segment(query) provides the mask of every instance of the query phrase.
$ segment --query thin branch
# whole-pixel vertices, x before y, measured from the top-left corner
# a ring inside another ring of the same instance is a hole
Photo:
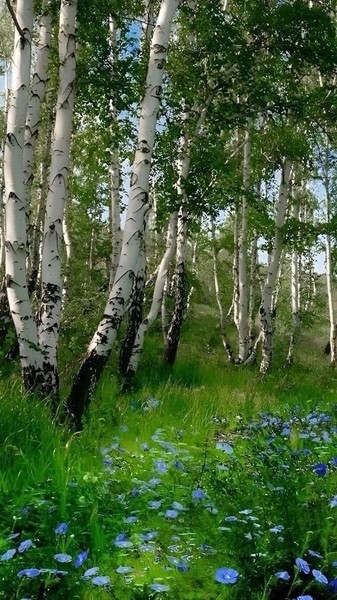
[[[16,28],[21,38],[24,39],[25,36],[23,31],[20,26],[10,0],[6,0],[6,4],[11,15]]]

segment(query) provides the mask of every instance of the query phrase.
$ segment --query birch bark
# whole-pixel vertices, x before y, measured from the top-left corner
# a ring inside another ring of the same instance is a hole
[[[326,233],[325,239],[326,276],[328,301],[329,318],[330,326],[330,362],[331,366],[335,366],[336,362],[336,345],[337,329],[334,305],[333,280],[332,258],[331,237],[330,233]],[[325,151],[325,160],[323,176],[323,182],[325,194],[325,204],[326,222],[329,227],[331,219],[331,197],[329,175],[329,147],[327,144]]]
[[[297,247],[298,243],[298,239],[294,239],[294,247],[291,254],[291,302],[292,324],[292,332],[290,338],[287,359],[287,363],[289,366],[293,363],[295,346],[297,341],[300,325],[300,302],[299,267],[299,255]],[[293,186],[293,201],[291,214],[295,222],[298,222],[299,216],[299,202],[300,202],[298,185],[297,187],[295,183]]]
[[[140,325],[137,332],[127,370],[127,377],[131,379],[136,372],[138,367],[140,357],[144,342],[146,333],[157,317],[159,313],[161,306],[164,288],[170,263],[175,251],[177,235],[178,212],[175,212],[171,214],[168,230],[166,244],[166,250],[160,264],[156,279],[150,311]]]
[[[262,338],[262,359],[260,367],[260,373],[265,374],[269,369],[272,357],[273,311],[273,295],[278,275],[283,244],[283,233],[282,229],[285,223],[288,193],[291,174],[291,165],[288,160],[283,165],[278,199],[276,207],[275,232],[273,246],[268,271],[263,290],[260,308],[260,323]]]
[[[70,147],[75,90],[76,56],[75,30],[77,7],[77,0],[61,0],[59,28],[59,81],[54,132],[51,155],[51,161],[42,250],[41,281],[41,305],[39,317],[39,340],[44,353],[44,361],[43,365],[44,375],[43,391],[44,395],[51,395],[57,400],[59,388],[59,383],[57,365],[57,353],[61,312],[63,283],[61,269],[61,247],[63,239],[62,225],[64,216],[64,207],[67,195],[68,175],[70,155]]]
[[[238,323],[239,347],[238,363],[244,363],[248,356],[249,350],[248,306],[247,264],[248,224],[248,192],[250,183],[251,163],[251,135],[248,128],[245,134],[243,170],[243,181],[244,195],[242,201],[239,233],[238,248]]]
[[[4,157],[5,203],[5,219],[6,277],[8,301],[18,340],[24,385],[27,390],[37,386],[42,366],[41,355],[38,348],[37,332],[28,293],[26,266],[27,228],[25,205],[25,194],[23,178],[23,157],[24,135],[29,95],[31,56],[31,36],[34,14],[32,0],[18,0],[16,8],[16,17],[23,33],[22,38],[15,28],[14,49],[12,65],[12,93],[8,113],[7,130]]]
[[[83,413],[90,399],[110,354],[130,296],[140,247],[144,236],[145,218],[148,211],[149,176],[158,114],[162,92],[163,77],[172,22],[180,0],[162,0],[158,17],[154,31],[151,45],[145,95],[140,106],[140,117],[138,129],[138,139],[131,176],[129,199],[120,260],[117,270],[114,284],[110,292],[103,317],[89,345],[86,356],[75,379],[68,401],[68,408],[76,427],[80,427]]]

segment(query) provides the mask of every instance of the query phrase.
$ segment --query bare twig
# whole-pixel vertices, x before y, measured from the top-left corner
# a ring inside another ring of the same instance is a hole
[[[25,36],[23,31],[19,24],[14,10],[10,0],[6,0],[6,4],[10,13],[16,28],[21,38],[24,39]]]

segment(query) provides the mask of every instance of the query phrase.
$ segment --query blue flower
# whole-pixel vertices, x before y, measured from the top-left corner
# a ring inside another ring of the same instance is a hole
[[[67,523],[63,522],[58,525],[57,526],[54,530],[54,531],[57,535],[61,535],[66,533],[68,529],[69,525]]]
[[[158,532],[157,531],[153,531],[151,532],[147,532],[143,534],[140,534],[140,538],[144,541],[150,541],[154,539],[158,536]]]
[[[232,454],[234,451],[233,447],[229,444],[225,442],[217,442],[216,445],[216,449],[220,450],[228,454]]]
[[[40,569],[32,568],[28,568],[21,570],[17,573],[17,577],[22,578],[20,577],[25,577],[32,578],[37,576],[40,575]]]
[[[131,524],[135,523],[139,520],[138,517],[134,516],[131,516],[124,518],[124,523]]]
[[[180,511],[182,511],[186,510],[184,506],[180,503],[176,501],[175,500],[172,504],[172,506],[175,510]]]
[[[318,583],[328,584],[328,580],[326,576],[319,571],[320,570],[313,569],[312,572],[312,574],[316,581],[320,582]]]
[[[286,571],[283,571],[275,573],[275,577],[278,579],[285,580],[283,581],[288,581],[290,580],[290,576],[288,572]]]
[[[61,553],[54,555],[54,559],[58,562],[63,563],[68,563],[72,561],[72,557],[68,554],[64,553]]]
[[[203,489],[199,488],[198,488],[192,491],[192,499],[195,500],[200,500],[206,498],[206,494]]]
[[[73,563],[75,568],[79,568],[85,561],[88,557],[89,553],[89,551],[87,550],[79,553],[75,558]]]
[[[284,529],[285,528],[281,525],[276,525],[278,526],[274,526],[274,527],[269,529],[270,532],[275,533],[279,533],[283,531]]]
[[[149,586],[152,590],[160,592],[165,592],[170,590],[170,587],[167,585],[160,584],[158,583],[154,583]]]
[[[295,563],[299,570],[299,571],[304,573],[307,574],[310,572],[310,567],[308,563],[304,559],[300,558],[296,558]]]
[[[127,548],[132,547],[132,543],[129,539],[127,534],[126,533],[122,533],[118,535],[117,535],[114,542],[115,546],[121,548]]]
[[[157,510],[161,507],[162,503],[162,501],[158,500],[153,500],[148,502],[148,507],[153,510]]]
[[[21,553],[22,553],[28,550],[29,548],[34,547],[32,540],[28,539],[21,542],[18,548],[18,552]]]
[[[9,549],[9,550],[0,556],[0,560],[3,561],[7,561],[13,558],[16,553],[16,549]]]
[[[92,579],[91,582],[94,585],[101,586],[105,586],[109,584],[110,582],[110,577],[108,576],[97,576]]]
[[[239,576],[239,573],[235,570],[230,568],[222,567],[217,570],[215,574],[215,580],[220,583],[223,584],[236,584]]]
[[[330,502],[330,506],[331,508],[335,508],[337,505],[337,495],[335,495]]]
[[[20,533],[15,533],[8,535],[6,539],[9,540],[11,540],[15,539],[20,536]]]
[[[169,519],[174,519],[178,517],[179,516],[179,512],[177,510],[171,509],[167,509],[165,513],[165,517]]]
[[[116,570],[117,573],[122,574],[127,574],[133,571],[133,569],[132,567],[124,566],[119,566]]]
[[[157,460],[155,461],[154,462],[154,466],[157,472],[161,474],[165,474],[167,472],[168,468],[168,466],[166,462],[162,460]]]
[[[309,555],[315,558],[322,559],[323,557],[322,555],[310,549],[309,548],[308,553]]]
[[[90,578],[98,573],[99,569],[98,567],[92,567],[85,571],[85,572],[82,577],[84,579]]]
[[[332,592],[337,592],[337,578],[333,578],[335,579],[330,579],[328,583],[329,590]]]
[[[189,566],[186,562],[177,558],[173,556],[168,556],[167,558],[169,562],[175,566],[180,572],[184,572],[188,571],[190,567]]]
[[[301,595],[296,598],[296,600],[314,600],[312,596],[310,595]]]
[[[326,475],[327,471],[327,465],[324,463],[317,463],[314,467],[314,471],[319,477],[323,477]]]

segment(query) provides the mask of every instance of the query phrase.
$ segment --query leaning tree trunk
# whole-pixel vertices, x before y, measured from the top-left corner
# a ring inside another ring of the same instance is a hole
[[[59,383],[57,363],[57,353],[62,302],[62,293],[63,285],[61,269],[61,249],[63,238],[62,224],[64,217],[64,208],[67,195],[68,176],[70,156],[70,147],[75,90],[76,56],[75,31],[77,7],[77,0],[61,0],[59,32],[59,82],[51,157],[51,161],[43,239],[41,274],[41,305],[39,317],[39,341],[44,354],[43,369],[44,373],[43,394],[51,397],[57,402],[59,390]]]
[[[24,134],[29,96],[31,56],[31,35],[34,17],[33,6],[33,0],[18,0],[16,8],[16,17],[22,32],[22,36],[15,28],[12,76],[12,91],[8,114],[7,130],[4,157],[5,205],[6,282],[9,306],[18,339],[23,377],[23,382],[26,389],[32,389],[38,384],[41,371],[42,361],[38,346],[37,331],[28,292],[26,268],[27,234],[27,228],[25,198],[25,191],[23,179],[23,156]]]
[[[145,95],[141,103],[137,145],[134,162],[132,169],[128,208],[124,231],[121,255],[113,287],[110,292],[103,317],[89,345],[87,354],[76,376],[67,404],[69,412],[76,427],[81,427],[82,415],[91,398],[111,351],[130,297],[140,248],[144,235],[146,215],[149,209],[148,197],[149,189],[149,179],[158,113],[162,91],[163,77],[172,22],[180,0],[162,0],[160,9],[153,35],[150,52]]]
[[[262,359],[260,367],[260,373],[265,374],[269,369],[272,356],[273,313],[273,293],[277,280],[283,244],[283,227],[285,222],[288,192],[291,173],[291,165],[289,161],[286,161],[282,169],[282,173],[276,210],[275,231],[273,247],[270,262],[263,290],[260,308],[260,323],[262,338]]]
[[[127,370],[127,378],[131,380],[137,370],[141,353],[145,338],[146,333],[157,317],[161,307],[163,293],[169,267],[170,263],[175,251],[177,234],[177,229],[178,213],[174,212],[171,216],[167,234],[166,249],[158,270],[150,311],[140,324],[135,339]]]
[[[146,251],[145,240],[143,239],[139,254],[136,272],[135,273],[133,287],[130,300],[130,305],[128,309],[128,324],[126,336],[122,343],[119,358],[119,365],[120,371],[123,376],[126,376],[128,368],[129,361],[132,354],[137,332],[143,318],[143,307],[145,291],[146,271]]]

